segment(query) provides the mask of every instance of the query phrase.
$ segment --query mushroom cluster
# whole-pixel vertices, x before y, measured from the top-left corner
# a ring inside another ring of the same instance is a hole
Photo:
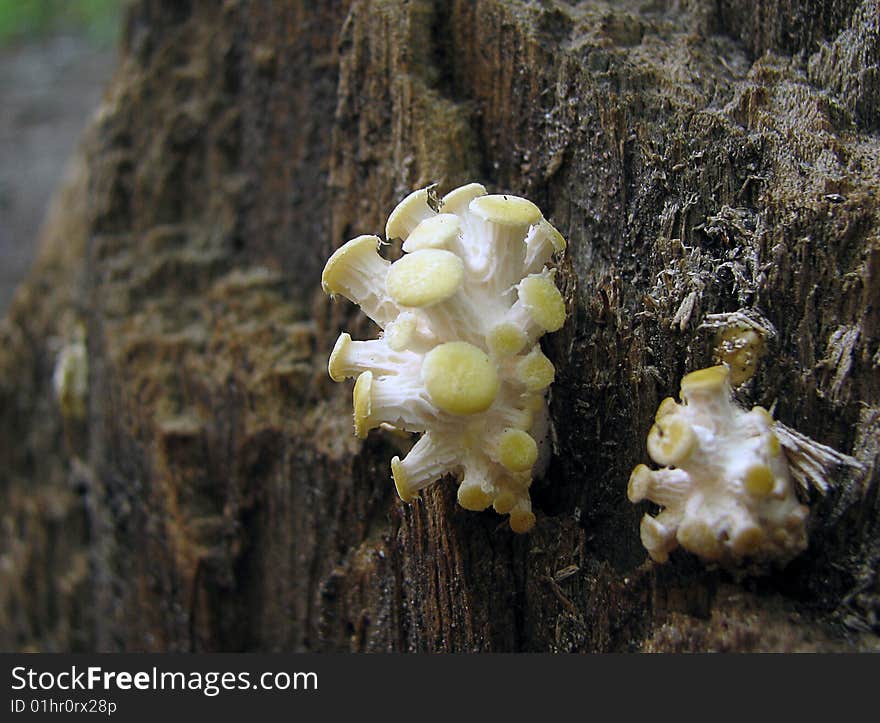
[[[511,195],[488,195],[484,186],[474,183],[453,190],[433,205],[429,188],[414,191],[393,210],[386,224],[386,239],[401,239],[404,255],[392,264],[380,255],[381,238],[371,235],[357,236],[338,249],[327,262],[322,277],[323,291],[353,300],[384,331],[376,340],[356,341],[342,332],[329,358],[329,373],[334,382],[354,377],[354,431],[360,438],[381,424],[422,435],[403,460],[395,456],[390,465],[400,499],[410,501],[422,489],[449,473],[458,477],[458,504],[475,512],[492,506],[499,514],[508,514],[511,529],[522,534],[535,524],[529,492],[533,474],[546,462],[549,424],[545,395],[556,369],[537,343],[543,334],[561,329],[566,315],[565,304],[547,264],[553,254],[566,248],[564,239],[531,201]]]
[[[640,463],[629,478],[628,491],[630,502],[649,500],[665,508],[655,517],[646,514],[641,521],[641,540],[653,560],[663,563],[678,545],[706,560],[735,568],[747,559],[756,564],[787,561],[806,548],[806,520],[809,509],[798,502],[783,448],[774,430],[775,422],[768,411],[758,405],[747,412],[732,401],[728,367],[722,365],[694,371],[681,379],[681,404],[668,397],[660,405],[647,440],[648,454],[663,469],[653,470]]]

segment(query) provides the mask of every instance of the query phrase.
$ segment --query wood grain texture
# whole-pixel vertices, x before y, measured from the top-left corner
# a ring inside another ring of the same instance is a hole
[[[614,2],[410,0],[166,2],[139,0],[129,13],[119,68],[44,235],[42,259],[0,327],[0,561],[0,645],[9,650],[504,651],[855,650],[877,648],[880,608],[877,482],[880,450],[880,143],[877,130],[877,2],[765,2],[752,14],[736,0]],[[387,464],[407,443],[377,429],[362,443],[351,432],[350,389],[326,378],[326,357],[341,328],[363,338],[374,332],[353,305],[321,294],[319,273],[330,252],[355,234],[380,232],[389,209],[410,189],[436,181],[443,190],[471,180],[534,200],[570,242],[559,276],[569,309],[568,324],[543,344],[558,371],[551,404],[557,449],[547,477],[532,487],[538,523],[530,536],[513,536],[502,517],[457,508],[453,483],[440,482],[409,506],[397,501]],[[700,326],[706,314],[741,310],[759,312],[776,329],[755,377],[737,391],[743,403],[767,405],[784,423],[861,460],[864,475],[836,474],[832,493],[811,499],[810,549],[781,572],[737,578],[678,552],[665,567],[649,562],[637,536],[642,509],[625,500],[629,471],[646,458],[645,437],[660,399],[675,393],[682,373],[712,363],[712,334]],[[62,419],[52,398],[50,379],[55,353],[79,320],[87,323],[90,390],[87,420]]]

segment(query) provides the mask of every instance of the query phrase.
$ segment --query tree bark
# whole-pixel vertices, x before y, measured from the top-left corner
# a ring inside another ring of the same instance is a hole
[[[880,622],[878,479],[880,475],[880,113],[880,36],[877,0],[667,0],[614,2],[414,0],[169,2],[138,0],[128,12],[119,68],[45,227],[41,259],[0,327],[0,577],[0,645],[6,650],[513,651],[844,650],[876,648]],[[379,430],[362,443],[351,434],[350,387],[327,379],[326,358],[340,328],[364,339],[373,332],[355,307],[320,293],[320,270],[331,251],[353,235],[380,232],[391,209],[409,190],[437,181],[442,191],[473,180],[534,200],[570,244],[558,276],[570,312],[566,326],[543,343],[558,372],[550,404],[557,442],[549,473],[532,487],[538,522],[531,535],[513,536],[500,516],[457,508],[453,483],[441,481],[409,506],[397,500],[388,466],[399,440]],[[770,407],[784,423],[861,461],[863,474],[835,471],[828,496],[812,495],[809,549],[785,568],[760,577],[712,570],[683,552],[661,567],[647,560],[637,529],[645,509],[626,501],[628,473],[647,458],[644,439],[660,400],[676,393],[682,374],[712,363],[713,335],[700,325],[707,313],[757,312],[776,329],[754,378],[737,391],[742,402]],[[78,322],[86,328],[89,391],[84,419],[58,408],[50,382],[58,351],[73,340]]]

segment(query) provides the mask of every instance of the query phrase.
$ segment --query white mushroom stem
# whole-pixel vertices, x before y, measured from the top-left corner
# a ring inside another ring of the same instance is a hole
[[[526,251],[525,238],[530,226],[516,225],[502,225],[481,218],[475,217],[472,223],[473,232],[472,243],[467,250],[468,256],[468,266],[472,273],[484,283],[494,296],[504,296],[522,279]]]
[[[533,226],[526,237],[526,253],[524,265],[524,274],[539,273],[555,252],[563,252],[566,246],[565,240],[556,228],[543,218],[539,223]]]
[[[353,341],[348,333],[342,333],[337,341],[331,354],[328,367],[331,378],[336,381],[359,376],[362,372],[370,370],[376,376],[397,376],[404,375],[417,376],[421,361],[421,356],[410,351],[394,351],[388,344],[385,338],[365,341]]]
[[[490,506],[497,495],[498,491],[493,481],[495,476],[490,467],[483,458],[476,455],[469,455],[465,460],[463,477],[458,489],[457,498],[461,506],[472,511],[480,511]]]
[[[380,256],[377,251],[380,240],[377,236],[363,235],[350,240],[336,251],[327,262],[322,277],[322,287],[326,293],[341,295],[355,303],[374,321],[383,328],[397,317],[400,310],[387,293],[385,286],[385,280],[391,264]]]
[[[507,402],[503,399],[499,405],[496,414],[499,424],[507,428],[525,430],[530,430],[534,421],[534,412],[530,409],[519,406],[515,406],[517,402]]]
[[[463,253],[462,257],[468,267],[472,269],[471,263],[474,232],[474,224],[480,221],[469,209],[470,204],[474,199],[488,195],[485,187],[477,183],[471,183],[451,191],[441,199],[439,209],[442,214],[454,214],[459,218],[461,239],[465,242],[462,245]]]
[[[486,320],[497,314],[497,303],[481,294],[458,292],[438,303],[418,310],[418,313],[424,317],[426,326],[431,329],[438,341],[442,342],[457,338],[471,343],[482,344],[486,333]]]
[[[437,410],[431,403],[421,380],[407,376],[383,377],[375,377],[367,370],[359,376],[354,391],[354,411],[355,425],[358,436],[364,437],[369,430],[377,427],[384,422],[403,431],[422,432],[436,424]]]
[[[429,399],[421,381],[407,377],[397,376],[374,379],[372,396],[373,416],[381,421],[385,421],[398,428],[407,431],[424,431],[436,418],[436,409]]]
[[[532,511],[532,507],[530,498],[527,494],[520,496],[510,514],[509,524],[514,532],[521,533],[529,532],[535,524],[535,516]]]
[[[665,507],[683,506],[694,490],[690,476],[681,469],[664,468],[659,470],[653,471],[644,465],[638,465],[631,476],[628,487],[628,496],[631,502],[637,502],[648,499]]]
[[[641,520],[640,531],[640,538],[644,546],[653,560],[660,563],[665,563],[668,559],[669,553],[679,545],[676,536],[678,526],[681,520],[681,513],[676,510],[664,510],[655,517],[645,514]]]
[[[409,501],[420,490],[425,488],[456,468],[461,449],[448,437],[433,434],[429,431],[422,435],[403,460],[396,456],[392,461],[392,472],[399,496],[405,501]]]
[[[731,398],[731,390],[729,380],[729,372],[723,367],[711,367],[690,373],[683,378],[680,392],[683,402],[694,410],[695,422],[710,429],[719,429],[727,422],[740,416]]]
[[[531,227],[542,220],[540,210],[531,202],[519,197],[506,195],[490,195],[476,198],[469,205],[469,210],[479,219],[472,225],[473,235],[473,271],[484,280],[493,295],[504,296],[522,278],[526,251],[525,239]]]
[[[504,316],[501,323],[522,329],[530,346],[547,331],[555,331],[562,327],[565,317],[565,306],[561,294],[555,286],[552,271],[529,276],[522,280],[517,288],[517,299]]]

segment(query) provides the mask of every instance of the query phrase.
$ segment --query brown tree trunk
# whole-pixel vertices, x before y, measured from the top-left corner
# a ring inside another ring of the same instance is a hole
[[[46,228],[41,260],[0,327],[0,645],[6,650],[334,650],[379,651],[839,650],[875,647],[879,630],[880,286],[880,36],[877,0],[663,0],[615,3],[505,0],[137,1],[128,14],[118,71]],[[331,251],[353,235],[380,232],[387,214],[404,193],[436,180],[444,190],[470,180],[533,199],[570,242],[559,277],[569,305],[568,323],[543,344],[558,371],[551,406],[558,444],[548,475],[532,487],[538,522],[531,535],[513,536],[500,516],[457,508],[453,483],[440,483],[410,506],[397,500],[387,467],[397,441],[379,430],[362,443],[351,434],[349,386],[330,383],[324,367],[339,329],[371,334],[356,307],[323,296],[319,272]],[[783,423],[857,458],[866,468],[860,479],[838,471],[831,494],[812,498],[809,550],[780,572],[738,579],[681,553],[663,567],[649,562],[638,538],[642,510],[625,499],[629,471],[646,458],[645,437],[660,399],[675,393],[682,373],[712,363],[712,333],[699,327],[708,313],[757,311],[776,328],[756,377],[739,392],[744,402],[772,407]],[[57,352],[73,340],[80,321],[86,328],[89,390],[86,417],[58,408],[50,382]]]

